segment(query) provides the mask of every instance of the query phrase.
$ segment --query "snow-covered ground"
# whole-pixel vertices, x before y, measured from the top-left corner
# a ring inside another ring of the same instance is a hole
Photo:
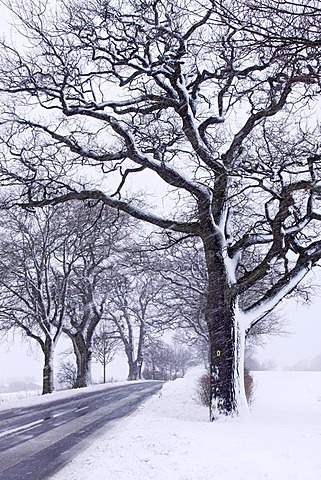
[[[256,387],[254,404],[248,417],[233,419],[223,419],[212,424],[207,421],[207,409],[197,404],[196,383],[201,373],[194,370],[184,378],[165,384],[161,392],[149,400],[132,415],[124,419],[113,428],[94,440],[89,448],[75,458],[62,470],[53,476],[51,480],[214,480],[315,480],[321,478],[321,372],[259,372],[255,374]]]

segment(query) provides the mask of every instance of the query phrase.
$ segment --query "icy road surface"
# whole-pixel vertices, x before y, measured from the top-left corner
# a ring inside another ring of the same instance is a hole
[[[117,419],[124,417],[134,411],[142,402],[161,388],[163,382],[142,382],[128,384],[124,386],[109,387],[92,392],[85,390],[77,395],[34,406],[4,410],[0,414],[0,480],[7,480],[24,479],[41,480],[47,478],[64,465],[77,453],[89,443],[91,436],[113,425]]]

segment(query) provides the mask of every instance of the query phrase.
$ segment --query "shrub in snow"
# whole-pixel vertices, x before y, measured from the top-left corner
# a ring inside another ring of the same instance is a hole
[[[197,386],[197,392],[198,398],[201,404],[205,406],[210,407],[211,393],[211,389],[210,372],[206,372],[199,380]],[[252,376],[249,370],[245,366],[244,371],[244,375],[245,391],[248,404],[251,404],[253,400],[254,388],[254,381]]]
[[[71,361],[67,360],[60,363],[58,372],[57,377],[60,385],[67,388],[76,388],[77,380],[77,371],[76,367]]]
[[[250,371],[245,367],[244,370],[244,374],[245,392],[248,404],[250,405],[253,401],[254,397],[254,382],[253,377]]]
[[[210,373],[208,372],[205,374],[198,380],[197,389],[198,398],[201,404],[208,407],[210,406],[211,394],[211,390]]]

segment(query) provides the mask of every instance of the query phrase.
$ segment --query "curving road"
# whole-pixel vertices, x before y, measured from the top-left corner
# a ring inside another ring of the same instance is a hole
[[[69,459],[78,453],[90,443],[90,436],[98,434],[100,430],[110,427],[119,419],[131,413],[146,399],[162,388],[163,382],[142,382],[108,388],[93,392],[87,392],[71,397],[25,408],[6,410],[0,413],[0,480],[43,480],[49,477],[67,463]]]

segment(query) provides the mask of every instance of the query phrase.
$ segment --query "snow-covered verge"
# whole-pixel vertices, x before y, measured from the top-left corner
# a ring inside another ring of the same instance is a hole
[[[201,373],[194,370],[184,378],[165,384],[161,392],[146,402],[136,413],[120,422],[112,429],[94,440],[90,447],[74,459],[62,470],[53,476],[51,480],[165,480],[206,480],[210,479],[233,480],[301,480],[321,478],[321,373],[299,372],[260,372],[255,375],[256,384],[255,401],[250,415],[244,418],[226,419],[210,424],[207,420],[207,409],[196,402],[196,382]]]
[[[5,408],[11,408],[12,405],[14,405],[14,402],[19,401],[18,405],[20,406],[21,404],[21,400],[38,397],[41,395],[41,390],[23,390],[19,391],[6,393],[0,393],[0,410],[4,409]]]

